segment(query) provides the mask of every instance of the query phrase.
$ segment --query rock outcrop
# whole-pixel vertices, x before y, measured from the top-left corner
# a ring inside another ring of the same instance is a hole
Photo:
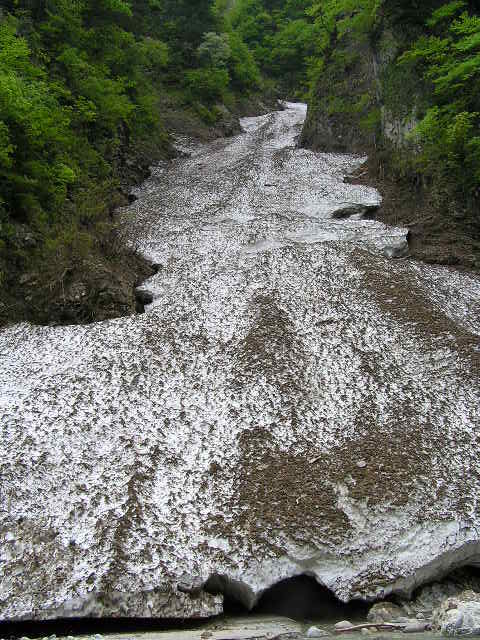
[[[405,610],[400,606],[387,601],[377,603],[369,610],[368,619],[371,622],[392,622],[405,617]]]
[[[442,635],[451,636],[480,635],[480,594],[472,591],[465,591],[455,597],[447,598],[438,609],[434,610],[433,621],[433,628],[441,631]]]

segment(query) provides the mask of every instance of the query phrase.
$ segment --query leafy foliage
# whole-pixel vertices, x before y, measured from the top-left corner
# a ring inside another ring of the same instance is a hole
[[[215,13],[212,0],[5,0],[0,11],[0,274],[6,264],[28,259],[26,253],[14,247],[15,225],[24,224],[33,230],[40,242],[38,250],[43,265],[61,254],[81,253],[80,248],[96,241],[115,195],[119,167],[128,151],[137,145],[164,145],[165,136],[161,120],[161,105],[165,93],[179,95],[207,120],[211,119],[215,103],[228,99],[231,91],[249,91],[259,88],[261,79],[253,57],[239,34],[225,25],[220,11]],[[76,250],[61,249],[65,242]],[[72,244],[71,237],[85,240]],[[102,193],[99,199],[89,194]]]
[[[448,184],[464,198],[473,197],[478,191],[480,180],[480,22],[477,3],[464,0],[434,0],[401,2],[397,0],[324,0],[309,2],[305,12],[312,20],[316,41],[314,54],[307,59],[307,73],[310,85],[308,99],[311,107],[328,117],[339,116],[374,132],[377,142],[381,133],[381,104],[388,96],[389,106],[399,117],[405,117],[405,106],[393,103],[392,96],[394,91],[403,98],[407,112],[420,115],[420,123],[411,136],[412,144],[409,156],[410,170],[440,185]],[[396,29],[391,49],[385,53],[380,50],[378,55],[391,57],[383,76],[377,79],[376,93],[371,86],[367,92],[361,84],[361,55],[377,49],[377,40],[391,29]],[[402,95],[409,90],[411,95]]]
[[[420,71],[433,88],[431,104],[414,133],[421,147],[418,163],[422,171],[439,179],[453,178],[458,187],[466,193],[477,190],[480,180],[480,17],[463,10],[466,2],[451,2],[436,9],[427,23],[433,32],[423,36],[400,59],[400,64],[412,66],[412,73]]]

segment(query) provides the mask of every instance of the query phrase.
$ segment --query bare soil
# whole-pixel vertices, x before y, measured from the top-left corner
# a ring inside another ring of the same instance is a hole
[[[409,244],[411,256],[426,263],[453,266],[460,269],[476,271],[480,270],[480,226],[473,216],[459,205],[452,202],[440,205],[435,202],[427,187],[414,185],[410,182],[397,180],[391,176],[383,176],[373,155],[373,157],[352,174],[351,184],[361,184],[373,186],[382,194],[383,203],[375,218],[387,224],[409,228]]]

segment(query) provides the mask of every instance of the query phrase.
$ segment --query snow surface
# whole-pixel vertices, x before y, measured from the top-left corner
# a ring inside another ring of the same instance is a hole
[[[343,599],[409,591],[437,571],[478,560],[480,475],[479,278],[406,260],[386,260],[381,249],[405,238],[406,231],[363,219],[334,220],[331,213],[351,203],[374,204],[380,201],[375,189],[344,184],[341,178],[361,162],[359,157],[315,153],[294,147],[305,116],[305,105],[288,104],[285,111],[243,120],[244,135],[202,146],[187,146],[192,155],[158,167],[138,192],[139,200],[123,213],[131,238],[161,269],[144,287],[154,292],[147,314],[80,327],[13,326],[0,332],[0,619],[111,615],[184,617],[213,614],[221,611],[221,596],[180,592],[176,585],[203,582],[216,573],[247,585],[253,601],[265,588],[286,577],[309,572]]]

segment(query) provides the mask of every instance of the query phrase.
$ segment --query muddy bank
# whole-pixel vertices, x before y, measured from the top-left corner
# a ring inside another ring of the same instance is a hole
[[[165,95],[162,104],[162,117],[165,127],[171,134],[190,137],[202,142],[210,142],[218,138],[231,137],[241,133],[240,118],[259,116],[282,108],[277,96],[273,94],[265,95],[249,95],[237,98],[233,104],[228,107],[222,104],[217,105],[214,110],[216,118],[215,122],[206,122],[195,109],[179,105],[177,100],[171,96]]]
[[[480,271],[480,231],[470,212],[452,203],[441,206],[436,203],[430,191],[423,186],[396,179],[391,175],[384,175],[378,160],[372,155],[370,159],[345,179],[351,184],[374,186],[382,195],[382,205],[375,215],[376,219],[389,225],[405,227],[409,230],[408,240],[411,257],[428,263],[455,267],[466,270]]]

